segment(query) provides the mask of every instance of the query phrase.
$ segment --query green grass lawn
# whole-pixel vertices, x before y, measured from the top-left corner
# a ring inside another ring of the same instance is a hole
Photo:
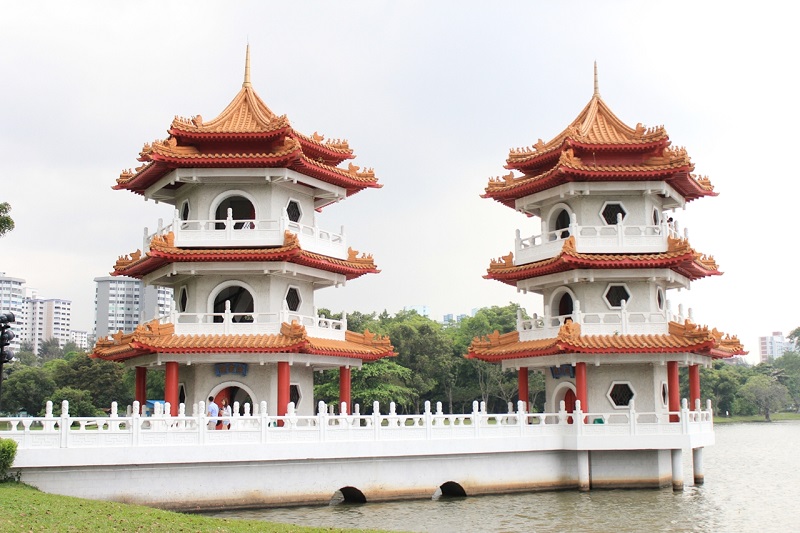
[[[714,423],[717,424],[733,423],[752,422],[765,422],[765,417],[760,414],[759,415],[745,416],[733,416],[729,417],[719,416],[714,416]],[[780,413],[771,413],[771,421],[800,420],[800,414],[796,413],[780,412]]]
[[[19,531],[30,532],[184,532],[274,532],[282,533],[341,532],[361,531],[335,528],[315,528],[255,521],[212,518],[198,515],[170,512],[142,506],[90,500],[47,494],[21,483],[0,483],[0,531],[7,532]]]

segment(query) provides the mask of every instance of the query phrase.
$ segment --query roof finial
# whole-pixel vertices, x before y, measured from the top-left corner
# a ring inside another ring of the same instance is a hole
[[[594,97],[600,97],[599,88],[598,76],[597,63],[598,62],[594,61]]]
[[[243,87],[251,87],[250,76],[250,59],[249,42],[246,49],[246,60]]]

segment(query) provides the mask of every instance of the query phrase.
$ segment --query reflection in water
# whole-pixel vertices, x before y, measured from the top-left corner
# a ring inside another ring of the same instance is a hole
[[[598,532],[685,531],[795,531],[800,513],[797,509],[800,496],[800,462],[793,445],[800,441],[800,422],[774,422],[770,424],[716,425],[717,445],[705,450],[704,465],[706,485],[688,487],[682,492],[673,492],[671,488],[658,490],[597,490],[586,493],[574,491],[550,492],[335,506],[300,507],[211,513],[212,516],[253,519],[312,526],[426,532],[478,531],[485,532],[551,532],[574,531]],[[691,453],[684,451],[686,481],[691,484]]]

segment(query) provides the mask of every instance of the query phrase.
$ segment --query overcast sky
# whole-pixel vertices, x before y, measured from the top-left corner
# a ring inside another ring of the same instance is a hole
[[[758,355],[758,337],[799,327],[797,263],[790,249],[796,238],[798,175],[796,160],[798,16],[795,4],[772,2],[386,2],[376,0],[344,2],[8,2],[0,9],[0,201],[10,202],[17,228],[0,240],[0,273],[25,279],[44,298],[66,298],[73,302],[73,329],[93,330],[95,277],[109,274],[117,257],[140,248],[143,229],[172,218],[172,207],[112,188],[121,170],[135,166],[143,143],[164,138],[174,115],[216,117],[241,88],[246,44],[250,44],[253,87],[274,112],[287,115],[298,131],[348,139],[360,166],[374,167],[383,189],[367,190],[323,211],[317,223],[333,230],[344,224],[351,247],[373,254],[381,272],[317,293],[317,304],[338,311],[398,311],[405,306],[428,305],[433,319],[479,307],[518,302],[530,312],[541,312],[541,299],[483,277],[491,259],[512,251],[515,228],[531,234],[539,223],[481,196],[489,177],[508,173],[503,168],[509,149],[551,139],[573,120],[593,94],[593,61],[598,63],[601,96],[628,125],[665,126],[674,146],[686,146],[699,175],[708,175],[720,196],[696,200],[675,215],[696,250],[714,256],[725,275],[695,282],[690,291],[670,292],[669,299],[693,308],[695,321],[738,335],[752,355]]]

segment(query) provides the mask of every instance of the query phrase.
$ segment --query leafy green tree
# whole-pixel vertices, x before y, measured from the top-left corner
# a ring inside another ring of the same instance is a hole
[[[39,346],[38,355],[43,363],[51,360],[63,358],[64,352],[59,344],[58,338],[51,338],[42,342]]]
[[[60,407],[64,399],[68,401],[70,416],[85,417],[96,416],[102,414],[102,410],[97,409],[93,403],[89,391],[76,389],[71,387],[64,387],[56,389],[48,399],[53,402],[54,410],[60,412]]]
[[[795,412],[800,413],[800,355],[796,352],[786,352],[774,362],[774,366],[782,370],[786,380],[783,383],[787,388],[793,404]]]
[[[750,377],[740,390],[741,397],[756,406],[761,413],[764,414],[766,421],[771,421],[770,417],[771,413],[779,410],[785,406],[789,401],[789,394],[787,388],[776,380],[762,374],[757,374]]]
[[[11,207],[8,202],[0,203],[0,236],[2,236],[14,229],[15,225],[13,220],[9,214]]]
[[[32,367],[24,367],[10,375],[3,385],[2,390],[2,405],[4,410],[11,412],[24,411],[31,415],[36,415],[44,409],[46,401],[56,389],[56,384],[45,369]]]
[[[354,404],[359,403],[362,413],[369,414],[375,401],[380,402],[382,409],[388,411],[389,403],[393,401],[397,404],[410,404],[416,393],[408,384],[411,377],[410,370],[389,359],[381,360],[363,365],[361,369],[354,370],[351,375],[351,398]],[[334,372],[326,372],[329,376],[325,382],[315,387],[315,395],[317,399],[330,403],[338,403],[339,394],[338,379],[329,377],[339,375]]]
[[[124,367],[118,363],[91,358],[84,353],[71,352],[67,359],[53,361],[49,363],[54,381],[59,389],[66,388],[85,391],[88,395],[88,401],[97,409],[109,409],[113,401],[117,401],[120,407],[132,403],[132,389],[124,380],[126,371]]]

